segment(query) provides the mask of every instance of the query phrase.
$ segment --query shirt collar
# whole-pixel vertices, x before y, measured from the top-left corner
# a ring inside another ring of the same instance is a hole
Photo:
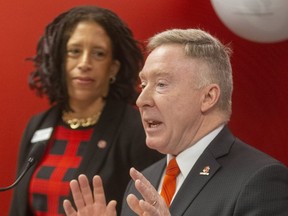
[[[190,171],[200,156],[206,148],[217,135],[223,129],[224,125],[222,125],[217,128],[202,138],[197,142],[193,145],[179,154],[176,158],[177,163],[184,178],[185,179],[188,175]],[[167,156],[167,163],[175,156],[173,156],[169,154]]]

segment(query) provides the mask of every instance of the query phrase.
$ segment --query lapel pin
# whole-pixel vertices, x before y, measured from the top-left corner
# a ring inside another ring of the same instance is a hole
[[[100,149],[102,149],[106,148],[107,144],[108,143],[104,140],[100,140],[97,145]]]
[[[198,173],[201,175],[205,175],[208,176],[209,175],[210,167],[209,166],[205,166],[202,171],[203,172]]]

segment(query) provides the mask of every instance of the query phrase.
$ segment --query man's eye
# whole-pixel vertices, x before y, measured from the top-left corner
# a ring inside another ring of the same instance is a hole
[[[145,83],[142,83],[139,85],[140,89],[144,89],[146,85]]]
[[[167,85],[165,84],[161,82],[160,82],[156,85],[159,87],[165,87]]]

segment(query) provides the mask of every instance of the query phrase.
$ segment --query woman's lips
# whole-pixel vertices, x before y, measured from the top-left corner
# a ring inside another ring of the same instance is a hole
[[[95,81],[93,80],[95,79],[84,77],[77,77],[73,79],[76,83],[83,84],[89,84]]]

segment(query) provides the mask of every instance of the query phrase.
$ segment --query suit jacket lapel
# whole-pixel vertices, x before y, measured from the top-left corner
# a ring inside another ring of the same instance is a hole
[[[175,197],[170,207],[171,216],[172,215],[183,215],[183,214],[189,205],[196,197],[201,190],[209,181],[217,171],[220,167],[220,165],[210,153],[204,152],[192,169],[178,192]],[[200,172],[202,172],[204,167],[206,167],[207,166],[211,167],[210,168],[209,175],[200,175]]]
[[[225,128],[219,133],[202,154],[193,167],[184,182],[180,189],[176,195],[170,207],[171,215],[183,215],[186,210],[193,201],[209,181],[217,172],[221,166],[217,161],[217,158],[223,156],[228,153],[231,146],[235,139],[233,135],[230,132],[227,127],[223,127]],[[209,165],[210,170],[208,175],[199,174],[204,171],[202,170]]]
[[[159,161],[153,165],[153,167],[150,171],[148,167],[147,171],[149,172],[149,176],[147,176],[147,178],[154,187],[157,190],[159,186],[162,175],[163,172],[166,167],[167,159],[165,156],[164,158]],[[145,173],[143,173],[145,177]]]

